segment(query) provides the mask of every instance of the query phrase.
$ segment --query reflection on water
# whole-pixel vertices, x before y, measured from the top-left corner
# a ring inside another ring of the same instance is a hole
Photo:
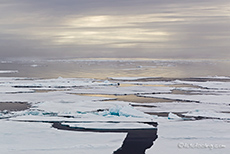
[[[228,72],[230,71],[230,61],[208,60],[144,60],[110,60],[112,59],[104,60],[96,60],[91,59],[87,60],[77,60],[55,61],[14,61],[10,63],[0,63],[0,70],[18,70],[18,73],[4,74],[0,74],[1,77],[5,76],[26,77],[56,78],[60,76],[65,77],[70,77],[97,78],[104,79],[108,77],[135,77],[139,76],[146,77],[177,77],[175,78],[192,77],[215,76],[215,75],[222,76],[229,76]]]

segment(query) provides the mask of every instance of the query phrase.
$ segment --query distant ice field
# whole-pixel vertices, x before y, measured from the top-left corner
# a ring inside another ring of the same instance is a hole
[[[92,154],[111,153],[115,154],[120,153],[124,154],[129,153],[135,154],[170,153],[174,152],[179,154],[190,153],[210,154],[228,153],[230,149],[230,137],[229,133],[230,115],[230,92],[229,61],[203,60],[159,60],[147,59],[143,60],[121,59],[73,59],[71,60],[21,61],[13,61],[5,60],[0,62],[0,141],[1,153],[5,154],[18,153],[42,153],[46,154],[55,153],[77,153]]]

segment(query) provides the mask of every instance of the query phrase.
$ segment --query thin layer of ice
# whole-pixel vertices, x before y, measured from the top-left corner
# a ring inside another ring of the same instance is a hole
[[[230,82],[225,82],[215,81],[199,82],[185,81],[177,80],[173,82],[177,83],[182,84],[180,83],[189,84],[202,87],[205,88],[213,89],[217,89],[221,90],[222,88],[222,90],[226,89],[229,90],[230,88]]]
[[[150,119],[146,119],[134,117],[121,117],[116,116],[106,117],[93,114],[80,115],[75,117],[70,117],[54,116],[44,115],[40,116],[38,115],[34,115],[28,114],[30,115],[22,115],[8,118],[10,119],[8,120],[17,121],[28,121],[41,122],[45,122],[49,123],[54,122],[62,122],[81,123],[108,123],[106,122],[113,123],[129,123],[148,122],[152,122],[152,120]],[[157,120],[156,119],[155,117],[153,121]]]
[[[230,79],[230,77],[228,76],[209,76],[205,77],[198,77],[200,78],[204,78],[217,79]]]
[[[230,106],[226,106],[225,104],[209,104],[190,102],[162,102],[158,103],[132,103],[130,104],[136,106],[135,108],[143,112],[151,113],[152,112],[189,112],[195,110],[208,110],[223,111],[228,111],[230,110]],[[154,106],[156,107],[153,107]]]
[[[200,116],[202,117],[217,118],[230,120],[230,114],[228,113],[221,113],[214,110],[195,110],[191,111],[183,115],[189,116],[193,116],[196,117]]]
[[[95,87],[88,89],[90,88],[74,89],[70,92],[73,93],[80,94],[84,93],[93,94],[105,94],[120,95],[129,94],[146,93],[165,93],[169,92],[174,88],[166,87],[155,87],[137,86],[124,87],[108,86],[93,86]]]
[[[122,81],[127,80],[136,80],[141,79],[152,78],[154,77],[109,77],[109,79]]]
[[[202,103],[219,104],[226,104],[226,105],[230,104],[230,95],[224,94],[226,95],[189,95],[173,94],[156,94],[154,95],[141,95],[147,97],[148,97],[152,98],[150,97],[157,98],[163,98],[175,100],[188,101],[192,101],[196,102],[198,101]]]
[[[154,129],[154,127],[150,125],[146,124],[136,123],[77,123],[79,124],[73,123],[64,123],[64,125],[67,125],[71,127],[79,128],[83,128],[100,129],[108,129],[106,130],[112,129],[110,130],[115,129],[146,129],[146,128],[150,129]]]
[[[15,88],[11,87],[3,86],[0,85],[0,93],[6,93],[4,94],[9,93],[30,93],[34,92],[34,90],[21,88]]]
[[[166,86],[176,84],[174,82],[164,81],[145,81],[147,82],[141,81],[122,81],[122,83],[126,84],[141,85],[161,85],[161,86],[165,85]]]
[[[18,73],[18,70],[0,70],[0,74],[13,73]]]
[[[2,64],[6,64],[13,63],[13,61],[2,60],[1,62]]]
[[[115,86],[118,84],[107,81],[101,82],[97,82],[92,79],[88,79],[70,78],[64,78],[60,77],[56,79],[29,79],[29,80],[26,78],[6,78],[2,77],[1,79],[0,77],[0,85],[3,86],[7,86],[19,88],[31,88],[36,89],[40,88],[45,89],[56,88],[60,89],[61,88],[77,88],[91,86]]]

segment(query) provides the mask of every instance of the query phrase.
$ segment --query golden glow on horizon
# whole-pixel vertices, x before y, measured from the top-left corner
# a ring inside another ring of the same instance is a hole
[[[63,24],[66,26],[65,30],[57,32],[54,35],[57,37],[54,37],[53,43],[59,45],[73,44],[74,45],[104,45],[108,47],[131,47],[136,46],[143,43],[147,44],[157,42],[162,42],[167,41],[169,36],[170,36],[169,32],[164,31],[156,29],[148,28],[143,28],[137,24],[144,22],[154,22],[155,20],[160,21],[160,18],[150,18],[154,15],[141,15],[137,16],[91,16],[75,18],[67,19],[67,22]],[[163,22],[163,17],[162,20]]]
[[[174,18],[170,17],[170,18],[165,17],[158,14],[145,14],[141,15],[132,15],[116,16],[112,16],[108,15],[104,16],[93,16],[77,17],[73,17],[66,20],[65,25],[70,27],[87,28],[92,28],[101,27],[105,28],[112,27],[117,27],[134,26],[139,26],[137,25],[142,23],[161,22],[167,22],[184,21],[184,19],[180,18]]]

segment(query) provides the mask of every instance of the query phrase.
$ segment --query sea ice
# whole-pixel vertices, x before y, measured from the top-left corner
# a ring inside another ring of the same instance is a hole
[[[152,98],[150,97],[157,98],[164,98],[173,100],[178,101],[186,101],[197,102],[211,104],[226,104],[226,105],[230,104],[229,99],[230,101],[230,95],[226,94],[220,95],[191,95],[175,94],[157,94],[151,95],[153,94],[149,95],[149,94],[147,95],[141,95],[147,97],[148,97]]]
[[[34,91],[34,90],[22,88],[18,88],[3,86],[2,87],[0,83],[0,93],[5,93],[3,94],[12,93],[33,93]]]
[[[1,154],[8,154],[15,153],[19,154],[32,153],[36,154],[45,153],[51,153],[60,154],[67,153],[65,154],[78,153],[86,154],[91,153],[97,154],[106,153],[111,153],[120,147],[127,133],[106,133],[84,132],[66,131],[58,130],[51,128],[51,124],[45,123],[21,122],[10,121],[0,120],[0,136]]]
[[[171,112],[168,114],[168,119],[178,120],[182,120],[182,118],[175,114]]]
[[[228,120],[230,120],[230,114],[228,113],[221,113],[214,110],[193,110],[195,111],[191,111],[183,115],[189,116],[193,116],[196,117],[200,116],[201,117],[216,118]]]
[[[111,108],[107,111],[100,112],[98,113],[99,115],[108,116],[112,115],[113,116],[118,116],[131,117],[144,118],[151,119],[154,117],[152,116],[151,116],[135,109],[131,106],[120,106],[116,105],[116,106]]]
[[[131,80],[145,79],[149,77],[109,77],[109,79],[122,81]],[[151,76],[151,78],[152,78],[152,77]]]
[[[0,70],[0,74],[13,73],[18,73],[18,70]]]
[[[111,153],[120,147],[127,133],[107,133],[85,132],[70,131],[58,130],[51,127],[54,122],[61,123],[73,127],[100,129],[133,129],[137,128],[146,129],[156,129],[147,122],[157,122],[158,138],[150,149],[146,151],[147,154],[158,153],[196,153],[207,154],[211,152],[216,154],[229,152],[230,137],[228,132],[229,126],[229,93],[229,82],[190,82],[186,81],[154,82],[141,82],[135,81],[131,82],[119,81],[120,85],[128,83],[134,85],[125,87],[120,86],[116,86],[117,82],[113,81],[89,79],[69,78],[43,79],[23,78],[8,78],[0,77],[0,102],[28,102],[32,108],[22,111],[9,111],[0,113],[0,139],[1,153],[88,153]],[[118,101],[102,101],[107,97],[95,97],[77,94],[104,94],[117,95],[134,94],[145,97],[162,98],[172,99],[172,102],[145,103],[138,103]],[[197,149],[181,148],[177,146],[182,143],[215,144],[227,145],[221,149]],[[198,116],[213,118],[208,120],[191,120],[186,121],[175,114],[177,112],[184,112],[183,115],[195,117]],[[157,113],[164,112],[169,113],[168,117],[154,116],[145,113]],[[174,84],[186,84],[195,85],[195,87],[182,87],[175,89]],[[183,91],[185,93],[173,94],[173,90]],[[162,86],[145,86],[140,84],[153,84]],[[41,90],[51,90],[45,92]],[[206,89],[201,88],[206,86]]]
[[[163,119],[158,119],[158,139],[155,141],[154,146],[147,150],[145,154],[160,153],[166,153],[164,154],[172,153],[185,154],[183,153],[190,154],[198,153],[203,154],[218,154],[222,153],[223,154],[228,153],[230,149],[229,144],[230,146],[230,136],[228,132],[229,130],[229,123],[223,121],[215,120],[208,120],[186,121],[175,121]],[[187,146],[183,146],[181,145],[191,144],[191,147]],[[217,148],[213,147],[216,145],[223,147]],[[197,143],[203,147],[195,146]],[[208,146],[202,146],[202,145],[206,145]]]
[[[131,129],[129,130],[136,129],[156,129],[156,128],[150,125],[141,123],[133,123],[129,122],[125,123],[124,122],[120,123],[104,123],[100,122],[102,123],[76,123],[78,124],[74,123],[64,123],[62,124],[67,125],[71,127],[78,128],[85,128],[98,129],[96,130],[101,129],[111,130],[127,129]]]

